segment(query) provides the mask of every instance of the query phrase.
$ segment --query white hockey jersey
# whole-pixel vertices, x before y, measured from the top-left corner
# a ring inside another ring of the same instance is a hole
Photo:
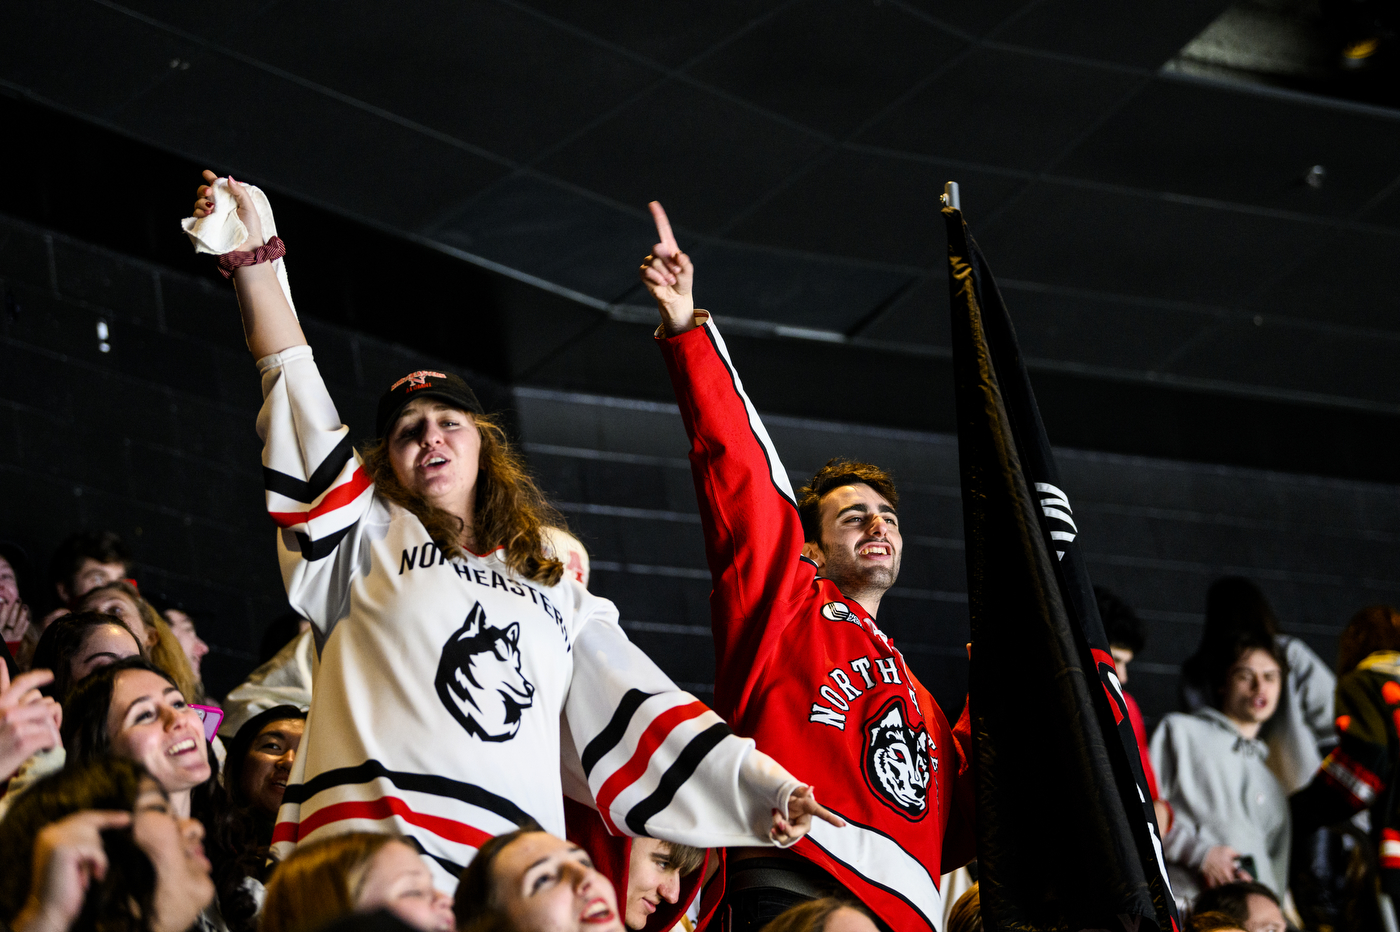
[[[599,809],[613,830],[704,847],[771,844],[767,834],[772,808],[783,810],[799,782],[747,740],[734,736],[715,713],[676,686],[622,633],[613,603],[591,594],[568,575],[552,588],[514,576],[496,552],[448,560],[414,515],[377,495],[305,345],[259,360],[265,401],[258,419],[268,509],[280,529],[279,560],[291,605],[313,623],[322,656],[306,730],[274,832],[274,855],[282,857],[298,842],[344,831],[395,831],[411,838],[440,869],[437,882],[448,891],[483,840],[531,821],[563,837],[563,792]]]

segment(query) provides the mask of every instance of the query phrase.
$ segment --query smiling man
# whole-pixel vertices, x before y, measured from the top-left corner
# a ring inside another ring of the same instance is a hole
[[[658,305],[663,323],[656,334],[691,443],[690,457],[714,588],[710,604],[716,655],[715,708],[740,735],[751,737],[787,766],[818,774],[822,802],[849,822],[840,832],[819,827],[786,853],[739,848],[729,854],[726,898],[734,932],[755,931],[790,905],[832,894],[860,899],[894,932],[939,928],[943,912],[938,877],[972,857],[971,786],[963,753],[944,715],[875,621],[883,598],[898,577],[903,547],[896,487],[888,474],[875,465],[832,459],[797,494],[743,386],[713,320],[693,305],[693,264],[679,249],[658,203],[652,206],[661,240],[641,266],[642,278]]]

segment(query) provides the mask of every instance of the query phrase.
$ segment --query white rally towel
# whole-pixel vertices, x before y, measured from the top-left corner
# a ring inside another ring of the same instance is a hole
[[[228,178],[218,178],[211,186],[215,210],[203,218],[187,217],[182,220],[182,228],[199,253],[222,255],[238,248],[248,236],[246,227],[237,214],[237,203],[228,189]],[[265,238],[269,240],[277,234],[275,222],[268,199],[262,190],[252,185],[243,185],[252,199],[260,219]],[[288,283],[284,257],[273,261],[275,273],[288,304],[296,314]]]

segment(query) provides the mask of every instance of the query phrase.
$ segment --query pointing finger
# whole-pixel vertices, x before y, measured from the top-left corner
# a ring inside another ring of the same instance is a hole
[[[659,201],[653,201],[648,204],[658,232],[663,250],[657,250],[657,255],[673,255],[680,251],[666,213]]]

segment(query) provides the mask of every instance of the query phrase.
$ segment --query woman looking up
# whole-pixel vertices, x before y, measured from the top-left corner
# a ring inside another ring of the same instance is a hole
[[[280,240],[264,241],[256,191],[206,172],[194,217],[226,224],[234,208],[247,233],[239,249],[219,261],[235,285],[249,347],[261,372],[264,404],[258,419],[268,509],[279,528],[279,556],[290,605],[314,625],[322,657],[305,732],[274,832],[274,856],[321,837],[363,829],[410,836],[429,857],[439,885],[447,891],[485,839],[530,823],[564,834],[562,761],[571,795],[597,807],[612,830],[696,845],[792,843],[808,829],[813,813],[831,819],[803,785],[746,740],[731,735],[718,716],[678,688],[625,638],[612,603],[588,593],[545,548],[543,529],[557,519],[504,433],[462,378],[430,368],[409,372],[387,386],[378,406],[374,442],[361,455],[353,449],[272,263],[284,250]]]
[[[62,733],[68,758],[65,768],[82,767],[94,760],[110,755],[136,761],[161,784],[179,818],[191,816],[193,790],[211,779],[212,772],[202,722],[169,675],[140,657],[130,657],[106,666],[79,683],[65,700]]]
[[[89,591],[77,603],[74,611],[107,613],[120,619],[141,641],[146,653],[155,665],[169,673],[185,697],[192,702],[202,701],[199,679],[169,625],[126,579],[102,584]]]
[[[52,671],[53,680],[40,690],[45,695],[61,701],[78,682],[100,669],[127,657],[144,655],[141,642],[117,617],[98,612],[68,613],[51,622],[40,637],[33,655],[34,668]],[[10,781],[0,802],[0,819],[4,816],[15,797],[38,780],[62,769],[66,760],[62,743],[29,758]]]

